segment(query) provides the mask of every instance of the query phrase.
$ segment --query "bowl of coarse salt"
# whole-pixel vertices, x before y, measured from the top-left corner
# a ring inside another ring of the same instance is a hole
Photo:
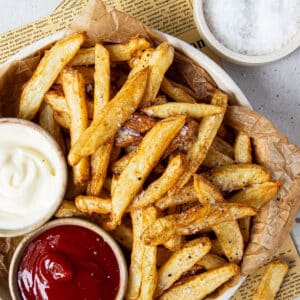
[[[238,64],[251,66],[265,64],[282,58],[296,50],[300,45],[300,0],[194,0],[194,17],[196,25],[202,37],[206,43],[222,57],[227,60]]]

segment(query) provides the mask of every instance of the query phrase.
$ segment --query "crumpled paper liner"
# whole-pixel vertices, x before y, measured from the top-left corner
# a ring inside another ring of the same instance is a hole
[[[241,107],[229,107],[226,117],[228,122],[233,127],[245,131],[253,138],[257,160],[271,171],[274,180],[282,181],[283,185],[277,198],[263,208],[261,212],[254,220],[254,226],[252,230],[251,241],[246,251],[242,267],[244,273],[251,273],[272,258],[278,246],[284,239],[291,229],[300,201],[300,149],[293,145],[264,117],[248,109]],[[99,0],[90,0],[88,5],[70,27],[68,33],[76,31],[86,31],[88,38],[85,46],[90,46],[97,42],[124,42],[133,37],[138,36],[145,37],[154,44],[159,43],[162,39],[157,33],[151,30],[135,19],[123,13],[110,8],[106,8],[103,2]],[[40,59],[40,53],[34,53],[29,58],[11,63],[9,66],[0,66],[0,117],[13,117],[17,114],[21,90],[25,83],[30,78]],[[199,99],[206,99],[216,88],[213,79],[198,65],[180,53],[176,53],[174,62],[168,75],[180,82],[188,84],[194,91]],[[20,238],[7,239],[0,239],[0,279],[6,281],[10,258]]]

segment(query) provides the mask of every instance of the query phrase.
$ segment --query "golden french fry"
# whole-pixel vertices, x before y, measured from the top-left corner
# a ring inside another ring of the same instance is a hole
[[[118,130],[116,137],[115,138],[115,146],[120,147],[122,147],[135,146],[139,144],[143,138],[143,136],[138,132],[130,128],[122,127]]]
[[[84,79],[86,84],[89,84],[94,83],[94,68],[86,66],[75,66],[74,69],[78,70],[82,75]],[[62,79],[60,74],[56,79],[55,84],[61,85],[62,83]],[[77,53],[81,51],[81,49],[77,52]]]
[[[54,110],[53,112],[53,116],[56,122],[62,127],[69,130],[71,122],[69,114],[61,112],[59,112]]]
[[[21,96],[20,103],[20,108],[18,116],[20,118],[31,120],[33,119],[39,109],[45,94],[50,88],[61,71],[68,62],[73,58],[83,42],[86,36],[82,33],[78,33],[58,41],[41,60],[34,73],[24,89]]]
[[[222,139],[218,136],[216,136],[214,140],[212,145],[220,152],[230,157],[230,158],[234,158],[233,147],[228,143]]]
[[[77,164],[81,158],[89,155],[96,151],[102,143],[104,144],[112,140],[119,128],[136,109],[142,99],[147,81],[148,73],[148,69],[146,68],[135,74],[136,75],[127,80],[121,89],[111,101],[104,107],[100,118],[92,122],[89,128],[83,133],[72,147],[68,157],[69,162],[72,166]],[[114,120],[114,122],[110,121]]]
[[[94,115],[93,117],[95,121],[101,118],[102,112],[103,107],[109,102],[110,94],[110,59],[109,54],[106,48],[99,44],[95,44],[95,62],[94,85]],[[96,196],[100,195],[107,172],[108,167],[110,159],[110,155],[113,147],[113,143],[112,141],[105,144],[101,145],[97,150],[91,157],[91,179],[88,184],[87,189],[87,194],[90,195]]]
[[[165,118],[173,116],[182,115],[186,115],[192,118],[197,119],[217,114],[225,114],[225,107],[217,106],[218,105],[205,104],[193,103],[195,104],[189,103],[179,103],[169,102],[169,103],[147,107],[141,110],[149,116],[160,118]]]
[[[183,126],[186,118],[181,116],[176,118],[169,118],[159,122],[146,134],[137,151],[131,159],[128,164],[120,175],[112,192],[112,211],[111,218],[113,227],[120,224],[121,219],[126,209],[137,194],[141,189],[144,182],[161,157],[171,141]]]
[[[203,163],[204,166],[210,168],[219,167],[224,165],[233,164],[233,159],[228,156],[227,155],[220,152],[213,146],[211,146]]]
[[[113,163],[111,167],[112,172],[115,174],[120,174],[125,168],[128,164],[130,160],[133,156],[135,152],[136,151],[132,151],[126,154],[118,160]]]
[[[180,249],[181,249],[185,242],[185,238],[183,236],[177,235],[173,235],[170,239],[163,244],[164,247],[169,250],[174,252]]]
[[[231,191],[241,189],[252,184],[258,184],[266,182],[270,180],[270,175],[265,168],[259,165],[253,164],[234,164],[230,165],[227,165],[212,169],[202,174],[206,178],[222,191]]]
[[[81,74],[74,70],[69,69],[65,69],[62,74],[63,88],[68,106],[69,110],[70,119],[71,119],[70,127],[71,145],[73,145],[88,126],[88,120],[86,104],[85,87],[84,79]],[[80,185],[85,183],[89,178],[89,162],[88,158],[83,158],[77,165],[73,167],[73,178],[75,185]]]
[[[161,210],[164,210],[168,208],[187,203],[192,203],[196,201],[198,201],[193,184],[188,183],[188,184],[183,187],[179,192],[179,193],[173,196],[165,196],[155,202],[154,205]]]
[[[182,274],[192,268],[194,264],[210,251],[211,244],[208,238],[199,238],[186,243],[182,248],[171,255],[171,256],[161,267],[158,272],[158,280],[155,293],[155,296],[158,297],[174,283],[180,278]]]
[[[215,290],[220,286],[231,278],[239,273],[239,267],[234,264],[230,263],[219,268],[208,271],[198,275],[192,276],[186,280],[183,284],[178,285],[170,289],[159,298],[161,300],[179,300],[202,299],[209,294]]]
[[[138,195],[133,202],[131,206],[133,209],[147,206],[153,203],[162,197],[173,185],[177,180],[183,171],[184,170],[183,159],[181,155],[177,155],[171,159],[167,167],[161,177],[156,180],[149,185],[147,189]]]
[[[113,62],[128,61],[133,57],[134,57],[138,50],[144,50],[150,47],[150,43],[143,38],[134,38],[123,44],[119,44],[107,45],[105,47],[108,51]],[[94,48],[84,48],[79,50],[77,54],[69,64],[73,66],[84,65],[91,65],[95,64],[95,55]]]
[[[60,127],[56,121],[54,117],[53,111],[51,107],[47,103],[43,103],[40,110],[39,118],[39,122],[40,126],[48,132],[56,141],[60,146],[63,152],[65,152],[65,146]]]
[[[235,140],[233,149],[234,153],[234,158],[237,163],[244,163],[248,164],[252,163],[252,156],[251,151],[252,153],[251,145],[251,141],[249,136],[242,132],[238,132],[238,133]]]
[[[244,243],[246,246],[250,238],[250,233],[251,221],[251,217],[247,217],[242,219],[241,219],[238,221],[241,233],[243,237]]]
[[[277,261],[273,261],[266,265],[263,270],[262,277],[259,281],[252,299],[255,300],[270,300],[275,299],[276,295],[279,290],[284,278],[288,271],[288,265],[285,263],[278,260]]]
[[[75,204],[74,201],[70,201],[64,200],[61,204],[55,215],[56,218],[60,218],[77,217],[86,216],[86,214],[79,210],[78,209]]]
[[[133,236],[132,229],[124,224],[120,224],[115,230],[111,231],[110,232],[110,233],[121,245],[130,250],[132,250],[133,238]]]
[[[171,98],[177,102],[191,103],[195,103],[197,102],[195,98],[189,93],[184,89],[182,85],[177,84],[166,78],[164,78],[162,82],[160,87],[163,92]]]
[[[133,130],[136,132],[140,133],[144,133],[151,129],[157,122],[155,119],[141,113],[133,113],[125,123],[123,127],[132,129]]]
[[[202,266],[207,270],[218,268],[225,265],[226,264],[226,260],[219,256],[214,254],[208,253],[200,259],[197,263],[197,264]]]
[[[212,244],[211,253],[219,256],[224,256],[225,254],[223,248],[222,248],[220,243],[218,239],[212,239],[211,242]]]
[[[141,105],[142,107],[149,103],[155,99],[159,91],[160,86],[166,72],[172,63],[174,55],[174,49],[171,45],[166,42],[162,42],[156,49],[149,49],[143,52],[141,59],[140,58],[132,69],[128,76],[130,78],[135,74],[146,66],[150,66],[151,67],[147,85],[143,99]]]
[[[133,243],[131,255],[131,259],[129,271],[128,285],[127,289],[126,298],[127,300],[132,299],[138,299],[140,293],[142,281],[142,268],[144,249],[144,245],[141,239],[141,237],[143,230],[142,226],[143,226],[143,209],[138,209],[131,212],[131,216],[133,229]]]
[[[199,167],[205,159],[212,143],[223,120],[224,114],[219,114],[203,118],[200,124],[198,132],[198,136],[196,140],[192,145],[188,151],[187,156],[186,170],[184,171],[182,175],[176,183],[170,190],[170,195],[174,195],[179,192],[182,187],[188,182],[193,174],[197,171]],[[228,96],[219,91],[217,91],[213,96],[211,104],[227,107]]]
[[[271,200],[275,197],[282,183],[278,182],[263,182],[265,183],[257,184],[252,185],[254,186],[249,186],[239,191],[228,199],[228,202],[245,204],[246,205],[250,205],[258,209],[266,203]]]
[[[80,195],[76,197],[75,202],[76,207],[81,211],[87,213],[91,214],[94,213],[103,214],[107,214],[111,212],[111,199],[105,199],[98,197]]]
[[[152,300],[155,291],[157,280],[157,270],[156,266],[157,248],[156,246],[148,246],[144,245],[143,257],[142,268],[142,274],[141,289],[139,299],[147,299]],[[157,215],[156,209],[152,206],[144,209],[142,215],[143,213],[143,223],[142,228],[144,230],[150,226],[155,222]]]

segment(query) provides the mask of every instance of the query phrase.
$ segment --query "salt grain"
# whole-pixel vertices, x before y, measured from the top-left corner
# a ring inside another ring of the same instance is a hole
[[[221,0],[204,0],[204,11],[207,23],[211,31],[220,42],[233,51],[251,55],[260,55],[270,53],[281,48],[299,32],[300,28],[300,0]]]

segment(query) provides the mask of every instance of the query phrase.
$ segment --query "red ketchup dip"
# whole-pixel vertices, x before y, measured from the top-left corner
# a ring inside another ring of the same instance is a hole
[[[74,225],[64,225],[55,227],[44,232],[29,243],[21,259],[18,271],[18,285],[20,293],[23,299],[30,300],[58,300],[62,299],[66,300],[70,299],[75,300],[106,300],[115,299],[119,289],[120,283],[120,273],[117,260],[110,246],[95,232],[83,227]]]

